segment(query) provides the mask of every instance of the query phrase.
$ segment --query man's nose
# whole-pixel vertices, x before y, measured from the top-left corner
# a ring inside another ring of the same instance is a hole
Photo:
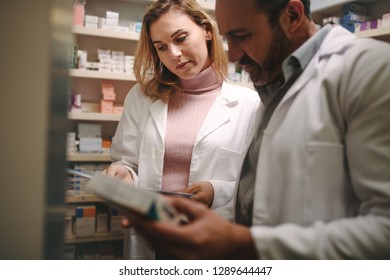
[[[228,57],[229,61],[234,63],[235,62],[239,61],[242,56],[243,56],[243,51],[237,46],[238,45],[228,41]]]

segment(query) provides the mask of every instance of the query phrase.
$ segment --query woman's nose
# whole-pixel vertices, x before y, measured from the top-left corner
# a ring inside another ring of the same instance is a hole
[[[171,45],[170,50],[170,54],[172,58],[176,58],[181,56],[182,54],[180,47],[179,47],[175,45]]]

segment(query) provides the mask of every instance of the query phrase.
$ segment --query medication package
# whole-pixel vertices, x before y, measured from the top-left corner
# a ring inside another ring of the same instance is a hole
[[[67,172],[74,175],[85,176],[90,179],[87,183],[87,189],[91,192],[102,198],[108,204],[116,208],[124,213],[131,214],[136,213],[144,215],[155,221],[166,222],[176,224],[185,223],[188,221],[186,216],[177,212],[175,208],[174,208],[166,202],[161,194],[165,194],[169,195],[174,193],[169,192],[149,190],[127,184],[113,177],[101,174],[97,174],[92,176],[75,171],[67,170]],[[190,194],[178,193],[180,196],[190,197]]]

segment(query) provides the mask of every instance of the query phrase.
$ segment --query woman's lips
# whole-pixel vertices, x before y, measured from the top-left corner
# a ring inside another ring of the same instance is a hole
[[[186,62],[179,63],[176,67],[176,69],[180,69],[185,67],[189,62],[190,61],[186,61]]]

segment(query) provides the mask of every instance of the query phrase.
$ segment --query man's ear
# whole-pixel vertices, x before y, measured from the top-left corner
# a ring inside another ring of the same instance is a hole
[[[291,37],[299,28],[302,24],[305,18],[304,7],[303,3],[299,0],[290,0],[282,12],[280,17],[280,21],[281,27],[285,33],[288,38],[292,38]]]

